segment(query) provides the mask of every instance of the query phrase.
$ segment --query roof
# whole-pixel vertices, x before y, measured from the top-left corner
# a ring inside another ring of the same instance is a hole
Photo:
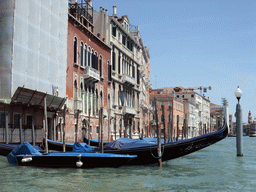
[[[63,106],[66,100],[66,98],[63,98],[45,93],[44,92],[40,92],[36,90],[32,90],[27,88],[22,87],[18,87],[11,100],[11,104],[19,104],[35,106],[44,107],[44,98],[46,98],[46,105],[48,110],[51,111],[55,111],[60,110]]]

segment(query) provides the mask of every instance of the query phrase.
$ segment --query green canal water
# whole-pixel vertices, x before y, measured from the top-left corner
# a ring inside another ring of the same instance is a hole
[[[244,157],[236,157],[236,138],[226,138],[220,142],[199,151],[186,156],[163,163],[162,169],[156,165],[146,166],[124,166],[120,168],[73,169],[64,168],[60,169],[28,167],[19,167],[8,164],[6,157],[0,156],[0,191],[85,191],[233,191],[256,191],[256,149],[255,151],[256,138],[243,137]]]

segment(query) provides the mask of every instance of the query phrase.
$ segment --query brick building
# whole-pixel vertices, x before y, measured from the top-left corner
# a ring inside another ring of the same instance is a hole
[[[102,107],[103,109],[104,117],[103,124],[104,140],[109,140],[109,125],[111,120],[109,110],[111,89],[110,76],[111,48],[105,41],[99,33],[95,35],[94,28],[94,23],[92,2],[89,0],[83,3],[69,3],[68,24],[68,43],[67,74],[66,85],[67,101],[67,109],[65,123],[66,142],[72,142],[76,141],[81,142],[85,138],[98,139],[100,130],[100,116],[99,112]]]

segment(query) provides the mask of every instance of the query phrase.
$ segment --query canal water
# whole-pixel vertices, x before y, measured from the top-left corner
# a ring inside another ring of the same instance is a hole
[[[199,151],[186,156],[163,163],[162,169],[156,165],[146,166],[124,166],[120,168],[73,169],[67,168],[56,169],[50,168],[22,167],[14,166],[8,164],[6,157],[0,156],[0,191],[85,191],[233,191],[256,191],[256,149],[255,151],[256,138],[248,137],[243,137],[244,145],[244,157],[236,157],[236,137],[232,138],[227,138],[213,145]]]

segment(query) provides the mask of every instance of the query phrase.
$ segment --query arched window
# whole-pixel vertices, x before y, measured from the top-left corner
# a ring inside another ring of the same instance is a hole
[[[78,56],[77,49],[77,39],[78,38],[74,37],[74,41],[73,44],[74,42],[74,46],[73,49],[74,47],[73,53],[74,51],[74,63],[77,64],[77,54]]]
[[[91,50],[89,46],[88,51],[88,66],[91,66]]]
[[[98,64],[98,55],[96,51],[94,55],[95,58],[94,59],[95,65],[95,69],[98,70],[99,69]]]
[[[103,77],[103,73],[102,60],[102,56],[100,56],[99,65],[100,77]]]
[[[110,63],[109,62],[108,60],[108,81],[111,81],[111,72],[112,72]]]
[[[84,66],[87,66],[88,65],[87,54],[87,47],[88,46],[84,45]]]
[[[84,67],[82,66],[84,66],[84,61],[83,63],[84,59],[83,55],[84,53],[84,46],[83,42],[81,42],[80,47],[80,66]]]
[[[91,57],[91,65],[94,69],[95,67],[95,59],[94,50],[92,48]]]

